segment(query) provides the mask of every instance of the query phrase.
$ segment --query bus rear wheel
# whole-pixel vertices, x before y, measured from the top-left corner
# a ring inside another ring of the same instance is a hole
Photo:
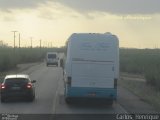
[[[66,97],[65,100],[66,103],[69,104],[71,103],[71,98]]]
[[[110,99],[112,100],[107,100],[107,104],[112,106],[114,101],[115,100]]]

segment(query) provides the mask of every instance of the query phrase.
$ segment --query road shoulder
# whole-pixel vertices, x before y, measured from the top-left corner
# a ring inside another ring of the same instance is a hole
[[[126,109],[128,113],[139,114],[143,114],[154,113],[158,113],[155,108],[152,107],[154,106],[152,106],[144,101],[143,101],[137,96],[127,89],[119,85],[118,88],[118,98],[117,100],[120,105]]]

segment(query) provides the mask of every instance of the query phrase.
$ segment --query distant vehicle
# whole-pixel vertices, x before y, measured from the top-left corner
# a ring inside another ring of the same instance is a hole
[[[75,33],[71,35],[71,36],[68,40],[67,54],[66,63],[64,71],[65,73],[64,77],[65,89],[64,93],[66,102],[70,103],[72,98],[81,98],[102,99],[106,101],[108,101],[109,104],[113,104],[113,102],[117,97],[117,81],[119,77],[119,43],[118,38],[110,33],[101,34],[89,33]]]
[[[46,59],[46,63],[47,67],[49,65],[54,65],[58,66],[58,60],[59,62],[58,55],[56,52],[47,52]]]
[[[25,98],[30,101],[33,101],[35,98],[35,88],[33,83],[37,82],[35,81],[37,80],[31,80],[28,75],[7,75],[4,79],[4,80],[0,87],[1,102],[5,102],[7,99],[12,98]]]

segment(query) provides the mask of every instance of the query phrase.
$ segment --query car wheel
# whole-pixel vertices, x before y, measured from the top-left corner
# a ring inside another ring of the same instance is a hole
[[[114,101],[113,100],[109,100],[108,99],[107,104],[112,106]]]
[[[34,94],[32,97],[31,95],[28,99],[29,102],[32,102],[35,98]]]
[[[5,102],[5,98],[1,97],[1,101],[2,103]]]

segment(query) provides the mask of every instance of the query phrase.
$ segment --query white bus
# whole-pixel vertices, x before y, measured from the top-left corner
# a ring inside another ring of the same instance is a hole
[[[109,33],[102,34],[94,33],[75,33],[71,35],[72,36],[68,39],[67,54],[66,63],[64,71],[64,78],[65,88],[64,93],[66,102],[68,103],[73,98],[86,98],[105,99],[110,102],[111,105],[113,102],[117,97],[117,81],[119,78],[119,42],[117,37],[116,36]]]

